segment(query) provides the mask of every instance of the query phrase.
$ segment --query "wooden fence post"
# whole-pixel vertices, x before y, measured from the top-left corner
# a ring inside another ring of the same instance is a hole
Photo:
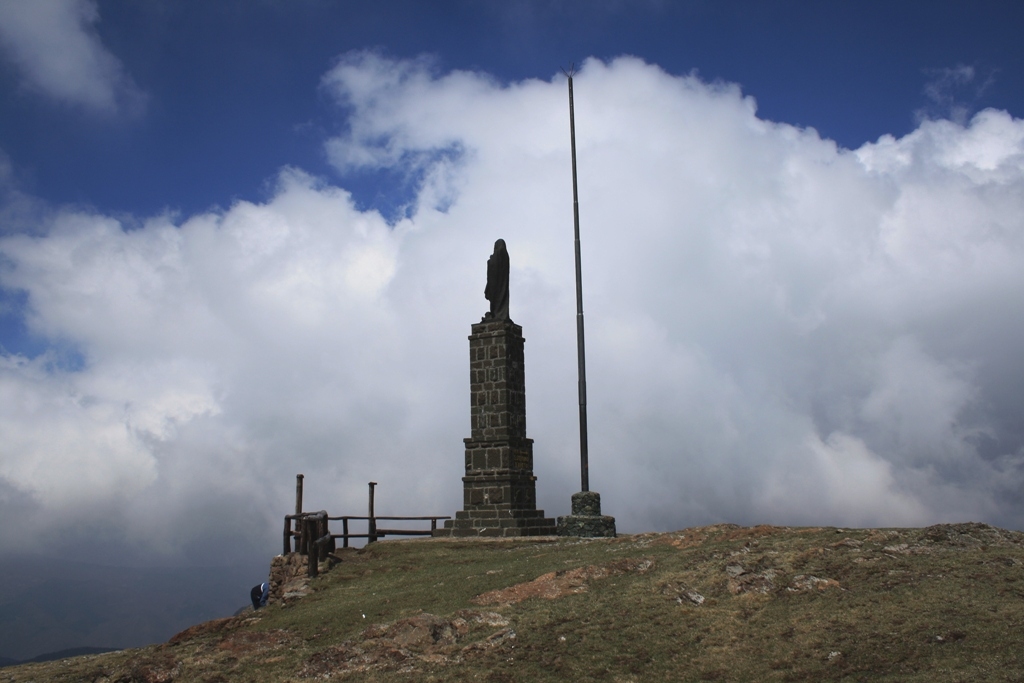
[[[303,484],[304,474],[297,474],[296,479],[296,504],[295,515],[302,515],[303,495]],[[301,536],[297,535],[300,533],[300,523],[297,517],[295,527],[297,533],[296,537],[295,548],[297,553],[300,549]]]
[[[305,545],[307,552],[307,576],[315,579],[319,574],[319,560],[329,552],[333,540],[330,535],[328,513],[324,510],[315,513],[309,513],[303,517],[303,535],[305,539]]]
[[[344,516],[342,520],[343,528],[343,547],[348,549],[349,545],[349,537],[348,518]]]
[[[335,538],[330,534],[328,517],[325,515],[323,522],[323,535],[327,535],[328,537],[326,548],[326,553],[333,553],[336,549],[336,545]]]
[[[312,559],[312,549],[309,542],[311,531],[310,526],[312,522],[307,516],[303,518],[302,525],[302,554],[307,557],[307,574],[310,575],[313,570]]]
[[[318,577],[319,552],[319,545],[316,541],[316,535],[319,522],[319,518],[308,518],[305,524],[307,541],[308,545],[307,562],[307,575],[312,578]]]
[[[376,482],[371,481],[369,484],[369,492],[368,537],[367,544],[376,542],[376,521],[374,513],[374,487],[376,486]]]

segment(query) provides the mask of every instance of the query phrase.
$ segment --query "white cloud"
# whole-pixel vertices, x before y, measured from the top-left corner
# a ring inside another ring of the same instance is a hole
[[[935,512],[930,510],[910,493],[902,490],[893,476],[893,464],[873,452],[858,438],[836,431],[824,440],[816,435],[809,435],[803,448],[795,448],[784,469],[773,470],[758,493],[758,506],[770,509],[806,524],[832,524],[840,526],[913,526],[936,522]]]
[[[131,432],[120,396],[101,396],[83,392],[65,376],[57,380],[47,373],[44,359],[31,362],[16,358],[5,358],[0,373],[0,401],[3,405],[4,456],[0,468],[0,475],[9,483],[36,496],[40,502],[52,509],[77,511],[81,504],[93,500],[106,501],[141,492],[156,479],[154,458]]]
[[[136,113],[144,103],[144,96],[125,71],[120,61],[103,46],[94,28],[100,17],[94,0],[0,0],[0,43],[21,71],[28,85],[52,98],[102,113]]]
[[[487,307],[482,295],[486,258],[496,237],[506,238],[512,261],[512,314],[527,336],[528,433],[534,438],[541,508],[564,515],[578,479],[573,253],[566,89],[562,77],[503,85],[474,73],[434,74],[426,64],[357,53],[341,60],[323,83],[348,108],[348,126],[326,146],[339,168],[394,166],[423,180],[410,216],[391,226],[376,212],[357,210],[346,191],[287,168],[272,199],[175,222],[160,216],[129,232],[107,216],[62,212],[42,235],[0,239],[0,283],[28,292],[30,329],[81,351],[81,368],[8,357],[0,378],[6,420],[17,420],[18,445],[4,445],[1,491],[30,495],[43,512],[76,508],[99,519],[117,509],[128,537],[148,537],[170,553],[195,542],[182,529],[213,507],[230,523],[204,532],[263,540],[273,551],[281,515],[290,509],[294,473],[305,473],[308,508],[352,513],[364,507],[366,481],[376,480],[381,514],[452,514],[461,504],[461,439],[468,434],[466,333]],[[933,120],[901,139],[888,137],[850,152],[808,130],[762,120],[738,88],[672,76],[635,58],[590,62],[575,79],[591,430],[591,483],[624,530],[664,529],[721,520],[750,523],[915,524],[970,518],[1023,528],[1024,432],[1017,417],[1024,406],[1021,308],[1024,289],[1024,123],[1001,112],[983,111],[965,125]],[[67,492],[77,471],[89,472],[87,492]]]

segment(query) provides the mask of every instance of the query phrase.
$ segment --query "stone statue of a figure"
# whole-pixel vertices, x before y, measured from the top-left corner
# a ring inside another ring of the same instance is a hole
[[[499,239],[495,242],[493,254],[489,257],[487,265],[487,281],[484,293],[485,297],[490,303],[490,311],[484,316],[484,320],[509,320],[509,258],[504,239]]]

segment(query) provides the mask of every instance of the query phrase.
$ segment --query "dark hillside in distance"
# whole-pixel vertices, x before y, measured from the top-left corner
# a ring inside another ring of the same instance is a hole
[[[112,648],[90,647],[76,647],[38,655],[29,660],[22,661],[9,658],[0,658],[0,668],[33,662],[46,662],[59,660],[86,655],[90,655],[101,654],[116,651]]]
[[[125,648],[161,642],[182,629],[199,621],[229,615],[248,601],[248,592],[252,585],[266,579],[266,569],[255,575],[250,567],[190,568],[147,568],[113,567],[43,558],[0,558],[0,655],[18,662],[31,660],[41,654],[82,647]]]
[[[10,682],[102,680],[161,681],[291,681],[319,679],[373,681],[662,681],[958,681],[1024,681],[1024,534],[979,524],[939,525],[922,529],[748,528],[724,524],[669,533],[651,533],[608,539],[564,538],[384,541],[360,550],[341,550],[341,562],[302,589],[262,610],[196,625],[159,646],[4,670]]]

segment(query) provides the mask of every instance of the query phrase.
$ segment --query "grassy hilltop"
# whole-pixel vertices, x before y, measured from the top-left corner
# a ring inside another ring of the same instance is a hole
[[[195,626],[164,645],[1,670],[0,682],[54,681],[169,682],[352,680],[357,681],[928,681],[1024,681],[1024,534],[976,524],[956,524],[917,529],[857,530],[723,525],[597,540],[557,539],[475,541],[427,540],[380,542],[360,551],[344,551],[343,561],[311,584],[312,593],[289,604]]]

